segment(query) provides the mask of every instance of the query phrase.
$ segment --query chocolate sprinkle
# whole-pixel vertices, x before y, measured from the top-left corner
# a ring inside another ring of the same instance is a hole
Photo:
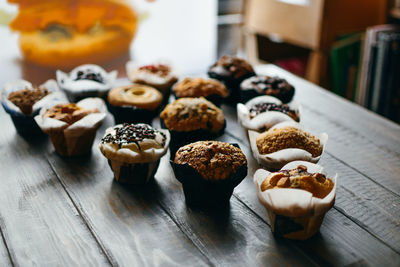
[[[250,108],[250,113],[251,117],[254,117],[258,115],[267,111],[278,111],[283,113],[289,116],[295,120],[295,121],[299,121],[298,117],[295,111],[290,109],[288,105],[284,104],[266,103],[257,103]]]
[[[81,70],[77,72],[77,77],[73,80],[90,80],[95,81],[100,83],[104,83],[104,79],[100,73],[96,73],[91,70],[92,69],[88,69],[84,71]]]
[[[114,130],[116,130],[115,135],[109,134],[102,138],[101,143],[107,143],[118,144],[119,148],[120,148],[124,145],[131,143],[135,143],[138,147],[140,151],[141,149],[139,143],[145,139],[155,139],[157,133],[160,133],[164,137],[163,141],[162,146],[164,146],[166,137],[164,133],[158,131],[150,126],[146,124],[131,124],[125,123],[120,127],[115,127]]]

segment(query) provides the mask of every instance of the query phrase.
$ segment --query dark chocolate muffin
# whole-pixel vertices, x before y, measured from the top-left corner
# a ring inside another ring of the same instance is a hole
[[[295,92],[295,88],[290,84],[286,80],[276,76],[273,77],[261,75],[257,75],[249,78],[243,81],[240,86],[240,96],[242,102],[246,102],[251,99],[258,96],[264,95],[268,95],[273,96],[281,100],[283,103],[287,103],[291,101],[293,97]]]
[[[217,141],[199,141],[182,147],[177,151],[173,162],[173,166],[176,177],[182,184],[185,196],[186,202],[191,205],[200,206],[223,206],[228,204],[234,188],[244,179],[247,174],[247,161],[245,156],[238,146],[223,142]]]
[[[230,95],[226,102],[233,103],[237,103],[240,99],[240,85],[242,81],[257,74],[252,67],[248,62],[243,59],[236,57],[224,55],[216,62],[210,68],[208,72],[209,77],[214,78],[223,82],[227,87],[229,91]]]

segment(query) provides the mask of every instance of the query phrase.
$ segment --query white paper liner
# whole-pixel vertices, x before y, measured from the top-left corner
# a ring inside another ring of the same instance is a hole
[[[163,148],[149,148],[145,150],[138,152],[133,151],[127,148],[116,148],[116,147],[106,143],[100,143],[99,148],[103,154],[107,159],[118,161],[124,163],[144,163],[155,162],[161,158],[167,152],[170,140],[170,134],[168,130],[164,129],[156,129],[165,134],[166,138],[165,143]],[[116,126],[114,126],[107,129],[105,135],[112,130]]]
[[[250,118],[250,109],[254,104],[261,103],[274,103],[278,105],[283,104],[280,100],[274,97],[265,95],[253,98],[244,104],[241,103],[237,104],[237,114],[239,123],[247,130],[261,131],[261,129],[268,129],[277,124],[281,122],[288,121],[294,121],[291,117],[281,112],[277,111],[267,111],[259,114],[253,118]],[[295,111],[300,119],[301,118],[302,108],[300,104],[294,101],[293,101],[286,105],[288,105],[290,109]]]
[[[113,87],[118,74],[118,71],[115,70],[107,73],[104,69],[97,65],[91,64],[86,64],[77,67],[73,69],[69,74],[57,69],[56,73],[57,81],[60,88],[70,93],[83,93],[93,91],[105,92],[109,90]],[[94,71],[92,72],[99,73],[103,77],[104,83],[99,82],[91,80],[72,80],[77,77],[76,73],[81,70],[85,70],[86,69],[90,69]]]
[[[138,71],[138,68],[141,67],[132,61],[128,61],[126,64],[126,68],[128,79],[133,82],[144,81],[149,85],[157,88],[158,89],[164,89],[164,87],[168,87],[172,86],[172,83],[176,81],[178,77],[177,73],[174,70],[169,64],[160,62],[154,63],[152,64],[161,64],[169,66],[171,71],[167,76],[163,77],[161,77],[158,75],[147,72]]]
[[[44,114],[50,106],[42,109],[39,114],[34,118],[37,123],[44,133],[49,134],[54,146],[59,154],[64,155],[71,156],[84,153],[91,147],[96,131],[102,123],[106,115],[106,109],[104,101],[99,98],[86,98],[77,103],[78,106],[85,109],[92,109],[97,108],[100,113],[92,113],[86,116],[74,123],[70,125],[62,121],[44,116]],[[78,147],[84,139],[85,147]],[[68,103],[67,101],[63,102],[60,101],[56,104],[63,103]]]
[[[278,232],[287,238],[298,239],[307,239],[317,232],[319,229],[325,214],[333,205],[335,200],[338,174],[330,179],[335,183],[332,191],[323,199],[313,197],[311,193],[307,191],[299,189],[277,188],[269,189],[262,192],[261,187],[262,182],[266,179],[270,172],[263,169],[258,169],[254,175],[254,182],[256,186],[258,198],[260,202],[267,210],[270,224],[273,232]],[[319,165],[304,161],[294,161],[285,165],[281,170],[295,168],[299,165],[306,165],[308,173],[322,173],[329,177],[323,167]],[[280,224],[275,222],[277,218],[287,220],[300,228],[295,227],[283,229],[276,229],[280,227],[286,228]]]
[[[60,101],[66,101],[66,97],[64,93],[61,92],[58,86],[56,81],[54,79],[50,79],[38,87],[45,87],[50,93],[35,103],[32,107],[32,114],[33,114],[43,107],[47,106]],[[28,115],[23,113],[18,106],[17,106],[8,99],[8,95],[13,92],[25,89],[33,89],[33,85],[29,82],[25,80],[15,80],[17,81],[8,82],[5,84],[1,94],[1,98],[5,103],[10,110],[21,114]]]
[[[267,154],[260,154],[257,147],[256,142],[256,137],[262,133],[260,133],[249,129],[248,133],[250,144],[254,157],[260,165],[264,166],[268,169],[279,169],[286,164],[292,161],[298,160],[309,161],[307,162],[317,163],[323,153],[326,144],[329,136],[325,133],[318,135],[313,135],[319,139],[322,147],[322,152],[320,156],[314,157],[313,158],[312,154],[305,150],[297,148],[290,148],[279,150],[279,151]],[[286,121],[277,124],[271,127],[269,131],[288,126],[292,126],[304,130],[300,124],[293,121]]]

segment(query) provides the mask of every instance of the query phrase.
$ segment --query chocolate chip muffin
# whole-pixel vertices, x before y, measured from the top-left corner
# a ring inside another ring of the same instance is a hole
[[[218,136],[222,135],[225,128],[225,119],[222,110],[217,107],[212,103],[202,97],[200,98],[181,98],[166,106],[166,108],[162,111],[160,116],[162,125],[166,127],[171,133],[171,139],[170,148],[172,153],[175,153],[179,147],[189,143],[201,140],[213,139]]]
[[[240,94],[242,102],[246,102],[251,99],[257,96],[266,95],[274,96],[279,99],[284,103],[287,103],[291,101],[293,97],[295,92],[295,88],[284,79],[276,76],[273,77],[261,75],[257,75],[249,78],[243,81],[240,86]]]
[[[300,165],[293,169],[287,170],[281,170],[277,172],[270,173],[261,184],[261,191],[263,191],[274,188],[289,188],[305,190],[313,194],[313,197],[323,198],[329,194],[333,188],[334,184],[332,180],[328,178],[322,173],[311,173],[307,172],[307,167],[303,165]]]
[[[42,87],[38,87],[36,88],[28,89],[28,88],[20,90],[13,92],[10,93],[7,98],[15,105],[20,108],[21,112],[26,115],[31,115],[32,113],[32,109],[33,105],[44,97],[49,94],[49,92],[46,88]]]
[[[271,130],[273,131],[267,131],[259,135],[256,140],[257,147],[260,154],[267,154],[275,152],[283,149],[290,148],[297,148],[305,150],[312,154],[313,157],[317,157],[321,155],[323,148],[320,143],[319,139],[304,131],[294,127],[288,126],[282,128]]]
[[[230,95],[227,101],[233,104],[239,102],[240,98],[240,85],[242,81],[252,76],[256,75],[254,70],[252,66],[248,62],[243,59],[236,57],[232,56],[224,55],[216,62],[209,69],[208,73],[209,77],[214,78],[223,82],[227,86]]]
[[[225,85],[217,80],[213,79],[195,78],[186,78],[175,85],[173,89],[174,94],[177,98],[188,97],[199,97],[203,96],[204,97],[218,106],[221,104],[222,100],[228,96],[228,91]]]
[[[146,183],[153,178],[157,170],[161,158],[167,151],[170,138],[169,132],[162,129],[158,130],[147,124],[132,124],[124,123],[108,128],[100,143],[99,148],[103,155],[108,159],[108,163],[114,173],[115,178],[119,183],[142,184]]]
[[[250,107],[249,111],[250,117],[251,118],[253,118],[262,113],[269,111],[277,111],[287,115],[294,120],[294,121],[299,122],[299,118],[298,113],[294,110],[290,109],[290,107],[286,104],[279,104],[273,103],[264,102],[260,103],[256,103]]]
[[[228,203],[234,189],[244,178],[247,174],[247,161],[245,156],[238,146],[223,142],[217,141],[199,141],[181,147],[176,153],[172,163],[176,177],[182,184],[187,204],[199,206],[223,206]]]

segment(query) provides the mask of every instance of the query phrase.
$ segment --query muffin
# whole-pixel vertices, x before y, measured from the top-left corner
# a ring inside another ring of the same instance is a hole
[[[162,102],[162,94],[154,88],[149,86],[138,84],[134,84],[126,86],[118,87],[111,90],[108,95],[109,110],[113,115],[117,124],[124,123],[137,123],[141,122],[146,123],[151,123],[152,119],[158,114],[158,109]]]
[[[300,116],[301,106],[295,102],[288,104],[284,104],[278,99],[274,97],[268,96],[260,96],[252,99],[245,104],[239,103],[237,105],[237,114],[239,122],[242,126],[248,130],[252,130],[261,132],[267,130],[276,124],[281,122],[290,121],[300,122]]]
[[[328,138],[327,134],[323,133],[317,137],[303,130],[299,124],[294,122],[284,122],[276,125],[269,130],[262,133],[260,133],[250,130],[248,132],[251,146],[254,156],[258,162],[260,164],[270,169],[278,169],[289,162],[296,160],[301,160],[313,162],[315,163],[319,161]]]
[[[178,83],[173,87],[173,91],[176,98],[189,97],[200,97],[202,96],[213,103],[218,106],[221,104],[222,100],[228,96],[228,91],[225,85],[217,80],[213,79],[193,78],[186,78]]]
[[[326,212],[333,206],[335,200],[337,180],[337,173],[331,180],[322,166],[304,161],[294,161],[286,165],[278,172],[269,172],[263,169],[257,170],[254,175],[254,182],[256,186],[259,200],[266,208],[272,232],[277,235],[287,238],[304,240],[309,238],[315,234],[319,229]]]
[[[100,97],[105,100],[108,92],[114,85],[118,72],[114,70],[108,73],[104,69],[97,65],[90,64],[87,64],[76,67],[69,73],[65,73],[59,70],[56,71],[57,81],[60,88],[65,92],[68,97],[69,101],[76,102],[84,98],[89,97]]]
[[[240,96],[242,102],[246,102],[255,97],[263,95],[268,95],[273,96],[279,99],[284,103],[287,103],[291,101],[293,97],[295,92],[295,88],[284,79],[276,76],[272,77],[263,75],[258,75],[249,78],[243,81],[240,85]]]
[[[17,131],[21,135],[25,137],[37,137],[43,135],[43,133],[35,121],[34,118],[43,106],[59,99],[64,99],[64,97],[58,90],[57,84],[54,80],[50,80],[43,84],[37,87],[32,86],[32,84],[23,80],[19,80],[14,82],[10,82],[5,85],[2,94],[2,105],[5,110],[10,116]]]
[[[172,164],[176,178],[182,183],[184,193],[186,201],[189,205],[213,207],[224,206],[228,204],[234,188],[247,176],[247,161],[245,156],[238,145],[217,141],[199,141],[181,147],[176,153]]]
[[[48,108],[44,108],[41,110],[39,115],[35,116],[35,119],[42,131],[49,135],[53,145],[57,153],[62,156],[77,156],[87,154],[90,152],[97,130],[102,123],[106,115],[105,110],[105,105],[103,100],[99,98],[87,98],[76,103],[61,103]]]
[[[172,103],[167,105],[165,109],[160,114],[162,126],[167,128],[171,134],[171,139],[170,146],[172,158],[178,148],[186,144],[197,141],[213,139],[221,135],[224,131],[226,123],[222,110],[201,96],[200,98],[181,98],[176,100]]]
[[[163,95],[167,100],[172,86],[178,79],[172,70],[170,66],[163,64],[154,64],[146,65],[138,67],[131,61],[126,64],[128,78],[134,83],[144,84],[155,88],[160,91]]]
[[[236,103],[240,101],[240,85],[242,81],[257,74],[252,67],[248,62],[243,59],[236,57],[224,55],[216,62],[209,68],[208,73],[209,77],[214,78],[223,82],[227,86],[229,93],[228,103]]]
[[[107,159],[109,165],[113,171],[115,179],[121,183],[138,184],[142,184],[146,183],[153,178],[157,170],[161,157],[167,152],[170,136],[168,130],[157,130],[147,124],[131,124],[125,123],[108,128],[99,145],[100,150]]]

